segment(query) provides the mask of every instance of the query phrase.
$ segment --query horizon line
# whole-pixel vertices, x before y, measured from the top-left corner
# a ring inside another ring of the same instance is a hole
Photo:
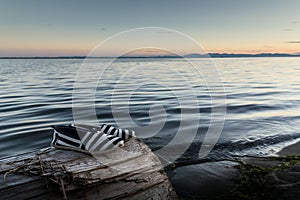
[[[194,53],[190,53],[182,56],[172,55],[142,55],[122,56],[118,57],[114,56],[0,56],[0,59],[74,59],[95,58],[145,58],[179,58],[183,57],[188,58],[209,58],[207,57],[215,58],[246,57],[300,57],[300,53],[295,54],[289,53],[252,53],[254,54],[248,53],[212,53],[202,54]]]

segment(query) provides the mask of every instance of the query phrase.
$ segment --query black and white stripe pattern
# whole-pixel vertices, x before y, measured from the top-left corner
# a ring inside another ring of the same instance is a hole
[[[136,137],[135,132],[133,130],[123,129],[118,128],[118,129],[112,126],[106,124],[102,124],[101,127],[101,131],[104,133],[118,137],[122,138],[125,141],[133,137]]]
[[[101,152],[113,149],[120,146],[124,146],[124,140],[118,137],[111,135],[103,134],[105,133],[86,127],[82,127],[69,125],[69,126],[62,125],[60,126],[53,126],[54,130],[53,138],[52,143],[51,141],[52,146],[80,151],[88,153],[92,153]]]
[[[53,126],[54,130],[53,137],[53,139],[51,143],[52,146],[63,146],[73,148],[73,147],[83,149],[81,150],[85,150],[84,146],[83,146],[79,136],[76,130],[77,129],[70,129],[69,127],[63,126]]]
[[[135,131],[127,129],[122,129],[111,126],[112,125],[102,124],[99,128],[99,126],[86,125],[82,124],[71,124],[71,126],[88,129],[93,129],[93,130],[101,132],[106,134],[115,136],[120,138],[125,141],[129,140],[131,138],[136,137],[135,132]]]

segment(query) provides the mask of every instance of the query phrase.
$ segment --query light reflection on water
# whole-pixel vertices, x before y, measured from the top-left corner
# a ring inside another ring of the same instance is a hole
[[[226,92],[227,104],[227,114],[224,128],[221,137],[212,153],[212,157],[224,156],[229,153],[234,154],[268,154],[273,153],[285,144],[291,142],[300,137],[300,129],[298,125],[300,121],[299,109],[300,97],[300,58],[222,58],[213,60],[220,72]],[[52,132],[49,126],[55,124],[64,124],[73,122],[72,107],[72,96],[74,80],[82,60],[77,59],[26,59],[9,59],[0,61],[0,145],[0,156],[44,147],[49,145]],[[150,123],[149,110],[152,105],[162,104],[168,113],[164,128],[155,136],[144,140],[153,149],[159,149],[173,137],[177,130],[181,117],[181,107],[173,91],[175,91],[188,96],[178,77],[171,73],[163,73],[163,65],[171,66],[179,72],[190,82],[198,98],[198,108],[201,115],[200,124],[195,124],[184,127],[187,135],[192,128],[198,128],[198,133],[190,152],[186,157],[195,158],[197,152],[209,125],[211,107],[216,105],[211,105],[209,92],[202,78],[191,71],[186,70],[185,63],[178,59],[124,59],[116,62],[105,73],[98,86],[95,101],[97,115],[100,121],[114,124],[111,108],[111,100],[115,85],[121,75],[125,73],[129,67],[157,65],[155,70],[149,70],[149,76],[145,77],[143,73],[136,72],[127,76],[132,79],[151,82],[151,77],[161,77],[160,81],[156,78],[155,83],[145,84],[135,90],[130,99],[130,115],[135,123],[140,126],[145,126]],[[116,112],[123,112],[127,105],[128,91],[135,86],[135,81],[119,82],[120,87],[117,93],[113,94],[114,101],[117,106]],[[90,114],[83,109],[82,114],[88,119]],[[197,62],[204,64],[209,61],[200,58]],[[88,93],[89,88],[82,88],[82,93]],[[128,119],[120,119],[125,127]],[[98,65],[94,63],[93,69],[97,71]],[[128,128],[135,128],[128,122]],[[184,105],[186,109],[194,109]],[[162,87],[167,84],[172,87]],[[185,119],[190,119],[186,113]]]

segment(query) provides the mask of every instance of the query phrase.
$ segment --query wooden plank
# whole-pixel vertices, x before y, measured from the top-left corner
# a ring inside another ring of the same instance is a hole
[[[165,188],[170,188],[171,186],[168,182],[164,182],[166,178],[163,174],[156,172],[152,174],[148,174],[148,176],[140,177],[134,177],[137,179],[117,181],[113,184],[106,184],[98,185],[94,187],[91,187],[81,192],[84,193],[83,197],[78,199],[85,199],[83,198],[92,199],[125,199],[130,197],[131,198],[136,194],[141,192],[146,191],[155,186],[159,184],[164,184],[169,186]],[[142,197],[144,198],[136,198],[139,199],[148,199],[150,198],[146,198]],[[70,196],[71,199],[75,198],[75,196]],[[168,191],[164,191],[164,193],[171,193]],[[158,192],[156,191],[151,194],[153,195],[155,194],[152,194]]]
[[[158,159],[156,161],[154,154],[145,154],[147,155],[143,156],[137,158],[133,160],[129,160],[121,163],[117,163],[108,167],[100,169],[96,169],[77,174],[73,174],[73,178],[78,179],[85,180],[89,183],[104,181],[105,180],[115,178],[124,175],[130,176],[132,174],[138,173],[142,173],[142,172],[150,169],[154,171],[158,171],[162,169],[162,167]]]
[[[159,160],[144,143],[138,140],[131,140],[126,142],[124,148],[106,154],[93,156],[79,152],[67,150],[53,149],[49,151],[43,151],[31,152],[20,155],[8,157],[0,159],[0,177],[6,175],[6,179],[0,179],[0,197],[6,198],[23,199],[29,198],[32,199],[63,199],[62,191],[59,190],[64,190],[69,199],[124,199],[138,195],[140,197],[135,199],[146,199],[153,197],[158,197],[160,195],[166,199],[171,199],[170,196],[174,197],[174,193],[166,175],[163,171],[163,168]],[[54,178],[61,177],[64,182],[64,187],[57,185],[58,190],[53,191],[47,190],[45,178],[49,181],[51,177]],[[29,169],[41,174],[45,174],[45,177],[21,174],[18,172],[28,173]],[[14,193],[18,191],[19,196]],[[156,194],[157,192],[163,194]],[[148,198],[141,198],[144,196]]]
[[[35,196],[49,193],[49,192],[46,187],[42,178],[37,176],[35,177],[31,177],[24,175],[18,175],[12,174],[4,181],[1,180],[0,187],[0,195],[1,199],[10,199],[13,197],[14,199],[18,199],[31,198]],[[8,180],[10,184],[7,184]]]

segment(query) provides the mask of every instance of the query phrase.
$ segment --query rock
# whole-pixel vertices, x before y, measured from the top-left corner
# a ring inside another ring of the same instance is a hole
[[[221,195],[233,189],[234,184],[234,180],[238,175],[238,170],[234,166],[238,166],[238,163],[227,161],[220,161],[218,162],[212,162],[193,165],[176,168],[173,172],[169,174],[170,180],[176,191],[178,195],[184,199],[211,199]]]

